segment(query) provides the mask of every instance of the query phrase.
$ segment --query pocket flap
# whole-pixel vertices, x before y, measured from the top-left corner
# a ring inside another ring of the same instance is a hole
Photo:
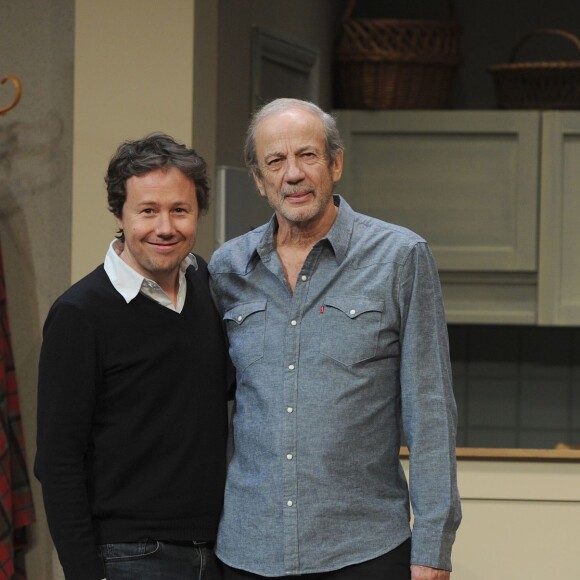
[[[248,317],[258,312],[265,311],[267,300],[263,300],[261,301],[257,301],[237,304],[224,314],[224,320],[230,320],[238,324],[242,324]]]
[[[343,297],[327,297],[325,301],[325,305],[339,310],[349,317],[353,319],[366,312],[383,312],[384,308],[384,303],[380,301],[358,297],[348,296]]]

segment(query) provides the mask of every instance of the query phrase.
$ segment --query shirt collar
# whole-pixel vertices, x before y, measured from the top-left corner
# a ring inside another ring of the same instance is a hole
[[[328,241],[334,252],[337,260],[340,263],[346,258],[350,242],[355,220],[355,212],[345,200],[339,195],[334,195],[334,203],[339,209],[335,220],[327,234],[323,239]]]
[[[120,240],[116,239],[110,243],[104,262],[104,268],[111,282],[115,288],[123,297],[127,303],[134,299],[140,292],[144,283],[152,281],[141,275],[125,262],[120,256],[124,244]],[[190,253],[182,262],[180,266],[180,279],[185,276],[185,272],[188,267],[193,266],[197,271],[198,267],[196,257]]]
[[[332,249],[338,262],[342,262],[346,257],[350,241],[355,219],[355,212],[344,199],[340,195],[334,194],[333,199],[334,203],[339,209],[335,220],[329,231],[318,243],[327,242]],[[262,237],[258,243],[255,252],[250,258],[250,262],[254,260],[257,256],[264,262],[269,261],[271,255],[275,250],[275,235],[278,225],[275,213],[270,220]]]

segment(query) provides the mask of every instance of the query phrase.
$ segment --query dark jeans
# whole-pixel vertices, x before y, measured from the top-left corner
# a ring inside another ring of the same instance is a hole
[[[330,572],[307,574],[299,576],[285,576],[279,578],[301,578],[305,580],[410,580],[411,576],[410,569],[410,561],[411,541],[407,540],[397,548],[377,558]],[[264,577],[233,568],[223,564],[223,580],[258,580]]]
[[[189,542],[171,543],[153,540],[143,540],[138,542],[106,544],[101,546],[101,553],[104,560],[107,580],[222,580],[222,575],[213,551],[213,547],[203,543]]]

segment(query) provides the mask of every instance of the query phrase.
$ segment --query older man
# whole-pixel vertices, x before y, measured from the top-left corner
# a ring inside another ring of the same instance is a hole
[[[343,167],[343,147],[333,118],[309,102],[281,98],[265,106],[254,116],[247,135],[245,155],[259,191],[275,211],[269,223],[223,245],[213,256],[209,266],[213,292],[226,327],[237,378],[233,457],[228,472],[224,509],[218,534],[217,555],[223,561],[226,580],[299,576],[330,579],[443,580],[450,578],[450,554],[461,515],[456,479],[455,448],[456,408],[452,390],[446,325],[437,271],[426,241],[409,230],[356,213],[343,198],[332,194]],[[410,452],[410,497],[415,519],[411,533],[408,485],[399,459],[402,427]]]

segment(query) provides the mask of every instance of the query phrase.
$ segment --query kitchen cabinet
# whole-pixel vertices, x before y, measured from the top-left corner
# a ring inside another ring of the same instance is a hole
[[[569,325],[580,326],[580,112],[574,113],[546,112],[543,116],[541,165],[540,248],[539,275],[539,297],[538,320],[539,324]]]
[[[576,553],[580,523],[580,496],[578,482],[580,475],[580,463],[537,462],[524,460],[460,460],[458,464],[458,483],[462,499],[463,521],[458,531],[452,554],[453,570],[452,580],[479,580],[483,579],[504,580],[547,580],[578,577],[577,558],[569,556]],[[408,474],[408,465],[405,461],[404,466]]]
[[[336,115],[345,146],[345,167],[338,189],[357,211],[408,227],[427,239],[435,256],[441,277],[448,319],[452,323],[533,324],[580,324],[580,259],[574,249],[580,247],[580,234],[576,233],[575,222],[580,221],[580,163],[572,161],[580,158],[580,113],[525,111],[354,111],[340,110]]]

